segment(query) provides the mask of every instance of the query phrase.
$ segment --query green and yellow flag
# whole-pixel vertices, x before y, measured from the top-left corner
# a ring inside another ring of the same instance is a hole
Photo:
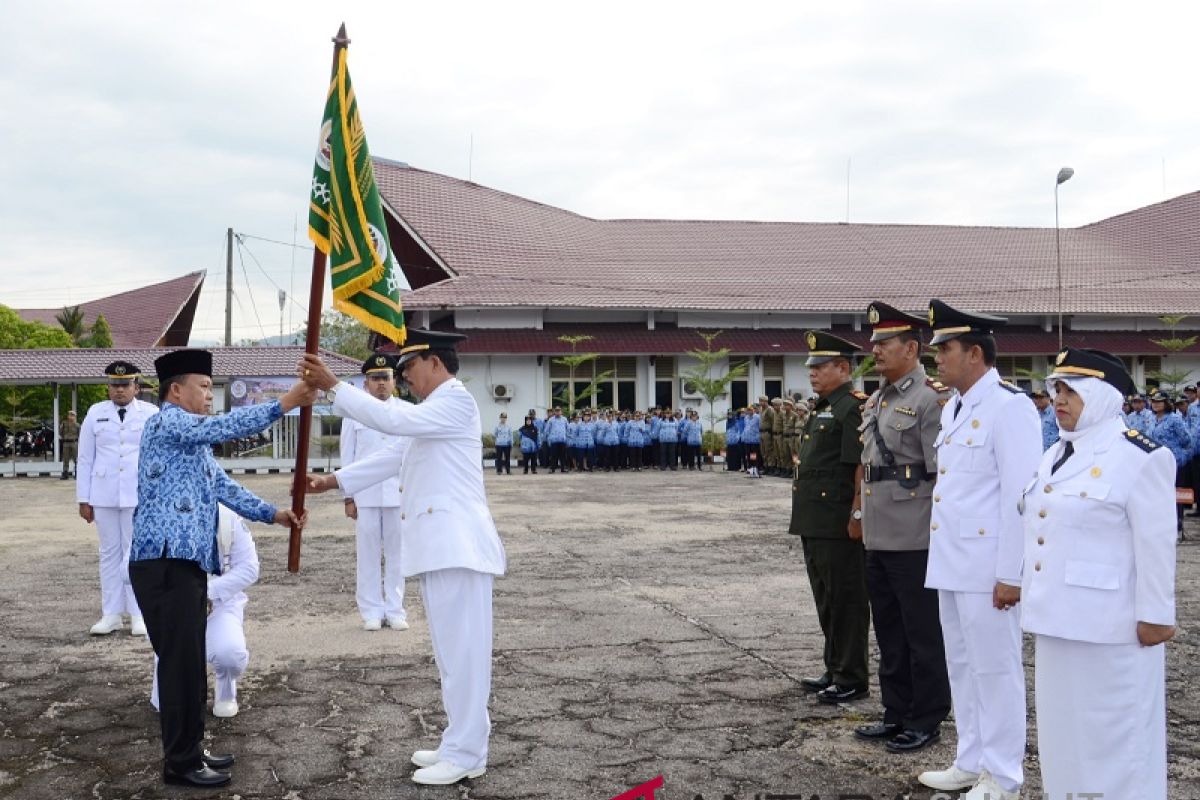
[[[391,250],[375,176],[347,67],[347,49],[343,47],[338,50],[337,61],[329,88],[311,186],[309,224],[309,237],[328,256],[335,308],[361,321],[370,329],[401,345],[406,339],[406,329],[398,291],[407,284]]]

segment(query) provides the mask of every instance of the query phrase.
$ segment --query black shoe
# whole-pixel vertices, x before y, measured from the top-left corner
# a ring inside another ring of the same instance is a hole
[[[164,766],[163,773],[163,781],[168,784],[201,787],[214,787],[226,785],[232,780],[228,772],[218,771],[205,766],[196,769],[179,772],[168,766]]]
[[[829,687],[832,683],[832,677],[828,672],[817,678],[803,678],[800,682],[802,687],[806,690],[812,692],[819,692]]]
[[[235,756],[232,754],[223,754],[215,755],[206,750],[202,752],[202,760],[206,766],[215,770],[225,770],[232,766],[235,762]]]
[[[855,729],[855,735],[860,738],[871,740],[892,739],[903,732],[903,726],[899,723],[876,723],[860,726]]]
[[[840,686],[836,684],[831,684],[827,688],[817,693],[817,699],[821,702],[827,704],[837,704],[851,701],[869,695],[867,686]]]
[[[903,731],[885,743],[886,749],[892,752],[909,752],[919,750],[936,742],[940,739],[940,729],[934,729],[931,733],[908,729]]]

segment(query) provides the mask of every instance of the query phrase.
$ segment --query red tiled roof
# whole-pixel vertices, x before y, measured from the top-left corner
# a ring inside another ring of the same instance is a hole
[[[206,275],[206,271],[198,271],[178,278],[78,304],[84,315],[84,324],[88,329],[100,314],[104,315],[112,331],[114,348],[153,347],[166,339],[166,343],[181,346],[186,344],[189,336],[196,303]],[[15,309],[23,319],[58,327],[56,316],[63,310],[59,307],[50,309]]]
[[[557,355],[571,352],[571,346],[557,338],[566,335],[586,335],[594,338],[578,345],[578,351],[610,355],[667,355],[705,348],[704,340],[691,328],[658,328],[650,331],[643,324],[594,324],[548,325],[541,329],[459,329],[468,337],[458,348],[462,354],[504,354]],[[805,354],[808,350],[801,329],[726,329],[713,343],[713,349],[727,348],[736,355]],[[1063,341],[1066,346],[1101,349],[1120,355],[1167,353],[1152,341],[1171,336],[1163,331],[1128,332],[1124,331],[1068,331]],[[1014,326],[996,332],[998,350],[1003,355],[1046,355],[1058,352],[1058,334],[1035,328]],[[856,332],[849,326],[833,326],[834,333],[869,351],[869,330]],[[1200,342],[1183,352],[1200,353]],[[1176,332],[1185,338],[1195,332]]]
[[[461,180],[377,158],[376,175],[386,202],[449,269],[452,277],[403,295],[402,302],[411,310],[450,307],[526,307],[861,312],[871,300],[883,298],[903,308],[923,309],[932,296],[976,310],[1016,314],[1044,314],[1057,312],[1057,267],[1054,229],[915,225],[727,221],[597,220]],[[1200,313],[1200,193],[1194,193],[1091,225],[1061,231],[1065,314],[1131,314]]]
[[[80,348],[64,349],[0,350],[0,384],[31,384],[55,382],[65,384],[105,383],[104,368],[115,360],[127,360],[139,367],[145,375],[154,376],[153,362],[159,356],[176,348],[119,348],[105,349]],[[300,346],[207,348],[213,353],[213,371],[216,378],[263,376],[289,376],[294,374],[304,348]],[[360,374],[361,362],[329,351],[319,350],[322,358],[338,376]]]

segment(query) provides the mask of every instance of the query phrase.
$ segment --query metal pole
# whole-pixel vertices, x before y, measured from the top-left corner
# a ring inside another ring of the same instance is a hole
[[[225,334],[224,345],[228,347],[232,346],[232,294],[233,280],[232,276],[233,268],[232,260],[233,238],[233,228],[227,228],[227,262],[225,308]]]
[[[1063,348],[1063,284],[1060,237],[1058,190],[1060,183],[1056,182],[1054,193],[1055,201],[1055,224],[1057,279],[1058,336],[1058,349],[1060,353]]]

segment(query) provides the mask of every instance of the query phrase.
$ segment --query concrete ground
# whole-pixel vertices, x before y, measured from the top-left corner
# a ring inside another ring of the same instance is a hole
[[[656,798],[721,800],[778,797],[930,798],[915,773],[951,763],[954,725],[947,723],[941,743],[922,753],[898,757],[852,736],[854,726],[879,716],[878,694],[844,707],[820,706],[799,687],[800,677],[820,673],[821,638],[797,543],[785,534],[790,498],[788,482],[705,472],[497,476],[486,474],[491,504],[509,554],[510,573],[496,584],[493,734],[487,775],[452,788],[421,788],[409,782],[411,750],[434,746],[444,720],[417,586],[409,585],[410,631],[363,632],[354,605],[354,539],[339,498],[313,497],[300,575],[286,573],[286,530],[254,526],[264,572],[248,603],[249,670],[241,683],[241,714],[230,720],[209,719],[211,746],[238,754],[233,785],[213,792],[162,786],[157,718],[147,701],[152,657],[147,641],[124,633],[90,638],[86,631],[99,614],[94,530],[76,516],[72,482],[44,479],[0,481],[0,620],[0,799],[197,797],[362,800],[380,798],[527,798],[605,800],[661,774],[665,780]],[[1200,797],[1200,700],[1193,688],[1200,670],[1195,633],[1200,526],[1190,521],[1190,540],[1179,546],[1179,636],[1167,649],[1171,798]],[[288,496],[289,476],[253,475],[242,481],[276,503]],[[1028,797],[1041,796],[1032,724],[1026,768]]]

